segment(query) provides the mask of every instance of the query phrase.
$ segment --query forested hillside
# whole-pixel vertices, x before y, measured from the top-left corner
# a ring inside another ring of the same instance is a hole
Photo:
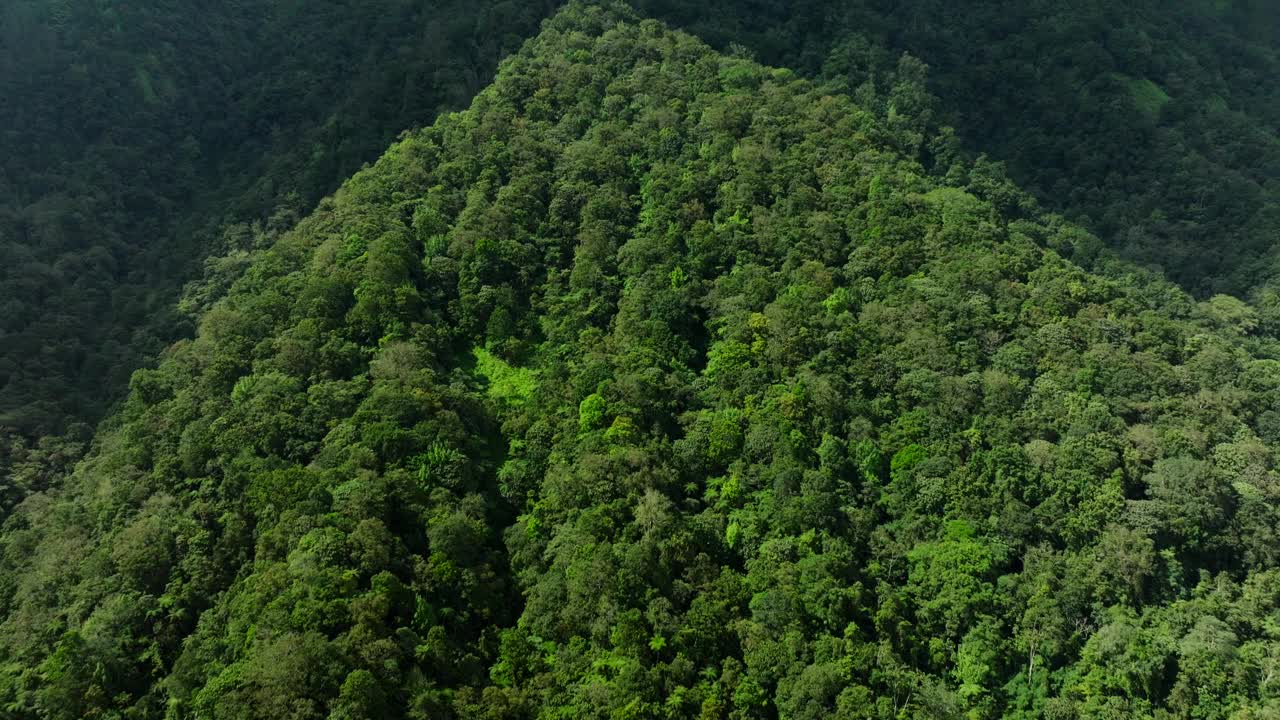
[[[34,438],[96,420],[125,387],[130,373],[190,329],[189,319],[176,308],[182,284],[199,275],[206,255],[225,257],[209,274],[230,279],[243,268],[242,255],[263,246],[407,128],[429,122],[441,108],[461,108],[487,83],[500,59],[534,32],[551,3],[389,0],[289,3],[254,0],[232,3],[13,0],[0,7],[0,342],[0,473],[10,457],[25,458]],[[9,433],[24,438],[17,453],[8,448]],[[72,427],[72,441],[86,433]]]
[[[556,3],[383,0],[359,3],[250,1],[197,6],[180,0],[127,3],[80,0],[13,0],[0,11],[0,330],[0,469],[75,447],[122,389],[131,372],[189,329],[188,316],[174,310],[182,285],[204,271],[228,280],[243,268],[242,255],[265,244],[403,130],[429,122],[438,110],[462,107]],[[716,45],[826,80],[859,98],[860,105],[928,134],[952,125],[970,154],[985,153],[1047,205],[1085,226],[1126,257],[1158,267],[1201,298],[1225,291],[1254,301],[1268,330],[1280,327],[1280,293],[1270,286],[1280,262],[1271,252],[1280,222],[1280,91],[1270,79],[1280,75],[1275,7],[1260,0],[1099,3],[823,2],[636,0],[641,13],[687,28]],[[889,98],[888,87],[927,84],[927,91]],[[41,436],[70,430],[70,445],[49,440],[29,453]],[[200,268],[206,255],[228,258],[215,267]],[[904,51],[919,61],[900,65]]]
[[[929,87],[942,101],[930,110],[955,128],[971,150],[1008,163],[1009,172],[1048,205],[1085,224],[1126,257],[1157,266],[1198,295],[1229,291],[1242,296],[1276,277],[1280,264],[1273,251],[1280,228],[1280,103],[1277,7],[1271,2],[1009,2],[1002,0],[957,3],[911,0],[888,2],[747,4],[733,0],[687,4],[671,0],[642,0],[641,5],[720,45],[744,44],[765,60],[847,83],[850,90],[893,73],[901,53],[908,52],[931,67]],[[1266,292],[1267,316],[1277,300]]]
[[[928,99],[910,60],[890,85],[857,101],[784,71],[726,55],[621,8],[574,4],[547,23],[467,109],[407,135],[300,223],[247,255],[229,290],[217,274],[188,293],[203,311],[196,334],[132,377],[128,399],[60,490],[28,497],[0,534],[0,715],[47,718],[1270,718],[1280,711],[1273,680],[1280,651],[1276,453],[1280,437],[1280,350],[1254,308],[1224,294],[1198,299],[1158,275],[1108,257],[1094,234],[1042,209],[987,162],[970,162],[953,136],[897,106]]]

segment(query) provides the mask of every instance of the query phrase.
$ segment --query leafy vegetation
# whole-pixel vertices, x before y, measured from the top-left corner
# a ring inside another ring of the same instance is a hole
[[[272,3],[256,0],[205,7],[178,0],[132,3],[79,0],[12,0],[0,15],[0,198],[0,428],[4,446],[36,444],[52,432],[81,439],[124,390],[130,373],[191,329],[191,312],[203,307],[198,297],[173,311],[184,284],[203,273],[217,275],[223,287],[243,269],[243,256],[266,245],[404,129],[428,123],[441,109],[460,108],[486,83],[498,60],[532,33],[556,3],[411,1]],[[1280,327],[1273,247],[1278,215],[1280,97],[1270,79],[1280,74],[1278,14],[1263,1],[1063,3],[803,2],[635,0],[640,12],[692,30],[716,46],[823,79],[871,110],[908,119],[929,136],[950,125],[970,152],[987,154],[1049,207],[1082,225],[1125,257],[1161,269],[1201,298],[1225,291],[1252,300],[1268,328]],[[924,64],[898,62],[905,51],[929,66],[927,91],[888,97],[888,87],[926,86]],[[2,501],[6,505],[51,482],[46,479]],[[0,470],[21,460],[0,452]],[[200,266],[209,255],[223,258],[217,267]]]
[[[0,228],[0,437],[0,472],[15,461],[3,448],[54,434],[82,437],[122,393],[132,372],[192,329],[190,315],[204,308],[197,296],[175,311],[184,283],[200,276],[205,256],[222,258],[203,273],[224,284],[243,270],[246,254],[265,246],[406,128],[426,124],[442,109],[463,107],[488,80],[502,55],[518,47],[552,6],[548,3],[486,2],[481,10],[452,0],[282,3],[258,0],[230,3],[13,0],[0,9]],[[23,495],[0,497],[5,507]],[[26,490],[44,488],[47,477]]]
[[[488,396],[496,401],[515,404],[525,404],[536,392],[537,374],[529,368],[517,368],[482,347],[472,349],[476,364],[476,371],[488,385],[487,392]]]
[[[835,82],[867,104],[867,88],[892,84],[903,52],[929,65],[928,90],[939,98],[927,114],[906,110],[918,122],[951,125],[969,148],[1006,164],[1010,176],[1033,192],[1041,202],[1086,227],[1124,257],[1157,268],[1202,298],[1221,292],[1253,297],[1268,317],[1274,304],[1277,259],[1274,240],[1280,211],[1276,181],[1280,176],[1280,92],[1270,79],[1280,73],[1280,14],[1263,2],[1165,2],[1083,3],[982,1],[950,4],[923,0],[889,2],[744,4],[735,0],[687,4],[665,0],[644,0],[639,5],[723,47],[749,48],[762,59]]]
[[[409,133],[296,226],[209,260],[210,275],[187,294],[199,331],[132,376],[128,398],[60,488],[27,496],[0,533],[0,712],[16,717],[315,718],[1266,718],[1280,711],[1273,675],[1280,652],[1277,537],[1280,351],[1263,310],[1224,294],[1198,299],[1156,273],[1116,259],[1093,234],[1040,206],[938,122],[919,61],[898,60],[890,77],[854,95],[728,54],[618,7],[573,4],[546,23],[466,110]],[[57,445],[22,446],[26,464],[69,464]]]

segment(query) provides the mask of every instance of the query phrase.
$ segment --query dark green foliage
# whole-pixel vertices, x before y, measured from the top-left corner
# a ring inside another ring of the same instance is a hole
[[[1072,3],[992,0],[951,4],[928,1],[743,3],[736,0],[688,3],[677,0],[638,0],[637,8],[682,26],[720,47],[753,52],[759,59],[821,77],[850,92],[894,128],[903,147],[943,160],[954,151],[947,137],[928,139],[932,127],[948,123],[971,150],[989,155],[1047,205],[1088,227],[1127,258],[1159,267],[1195,294],[1253,292],[1273,303],[1276,260],[1274,239],[1280,219],[1276,180],[1280,175],[1280,92],[1270,79],[1280,73],[1276,7],[1266,2],[1210,2],[1199,0]],[[996,197],[983,193],[1003,214],[1018,211],[1014,196]],[[1003,173],[998,163],[973,168],[983,175]]]
[[[305,3],[93,2],[86,0],[13,0],[0,9],[0,247],[0,437],[36,438],[97,420],[126,387],[130,373],[189,330],[189,318],[174,309],[184,283],[199,276],[203,259],[205,282],[188,289],[183,310],[201,313],[245,267],[249,254],[263,248],[403,130],[430,122],[440,110],[462,108],[491,76],[499,59],[534,31],[551,3],[486,2],[482,9],[449,0],[427,3],[404,0]],[[6,491],[0,499],[5,508],[22,497]],[[0,442],[0,463],[5,462],[7,439]]]
[[[429,122],[440,110],[461,108],[486,83],[498,60],[531,33],[556,3],[380,0],[360,3],[218,3],[13,0],[0,16],[0,290],[0,436],[0,471],[8,447],[94,423],[124,392],[129,374],[189,330],[190,319],[208,309],[260,250],[402,130]],[[1231,292],[1255,303],[1247,323],[1274,334],[1279,319],[1273,241],[1280,219],[1275,177],[1280,176],[1280,97],[1270,79],[1280,73],[1277,13],[1265,2],[1084,3],[784,2],[637,0],[639,12],[691,30],[732,54],[791,67],[855,98],[891,132],[893,146],[950,184],[963,184],[1007,218],[1032,213],[1028,196],[1010,189],[1005,173],[1029,188],[1042,203],[1094,232],[1058,223],[1041,241],[1076,263],[1106,272],[1112,247],[1123,257],[1162,269],[1198,297]],[[609,299],[610,221],[623,209],[604,196],[595,198],[571,284],[594,298]],[[479,301],[490,350],[519,354],[513,298],[494,288]],[[450,239],[438,207],[400,207],[426,254],[445,257]],[[530,259],[496,243],[483,251],[488,273],[507,273]],[[726,68],[720,78],[729,93],[751,93],[760,83],[744,68]],[[379,240],[356,231],[346,236],[341,252],[357,258]],[[397,297],[393,288],[362,303],[369,322]],[[985,153],[962,178],[946,176],[962,152]],[[685,283],[692,268],[675,267],[670,278],[673,289]],[[0,499],[7,508],[28,491],[11,486]],[[683,140],[670,129],[660,141],[673,152]],[[713,258],[716,235],[701,233],[694,242],[710,243]]]
[[[1221,296],[1200,302],[1168,282],[1112,259],[1100,275],[1063,256],[1096,255],[1096,239],[1037,206],[987,164],[934,154],[946,137],[919,117],[917,66],[904,62],[889,115],[778,70],[726,55],[623,9],[573,5],[551,19],[466,110],[408,135],[300,223],[242,259],[200,303],[199,332],[132,377],[130,397],[62,487],[46,491],[39,473],[77,450],[57,443],[14,446],[14,478],[29,492],[0,533],[0,713],[10,717],[265,718],[1261,718],[1275,712],[1277,585],[1277,348],[1247,304]]]

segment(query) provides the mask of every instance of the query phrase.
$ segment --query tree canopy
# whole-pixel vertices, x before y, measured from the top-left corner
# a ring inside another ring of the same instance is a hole
[[[1104,242],[1023,191],[934,117],[919,61],[901,58],[887,81],[854,92],[725,53],[620,6],[574,3],[550,18],[466,109],[406,135],[298,223],[207,261],[212,271],[189,289],[198,329],[130,378],[128,397],[76,465],[56,443],[23,447],[24,463],[75,467],[61,484],[23,498],[0,532],[0,715],[48,718],[1212,718],[1267,718],[1280,711],[1273,680],[1280,652],[1277,538],[1280,346],[1266,330],[1266,312],[1227,295],[1199,296],[1102,250]]]

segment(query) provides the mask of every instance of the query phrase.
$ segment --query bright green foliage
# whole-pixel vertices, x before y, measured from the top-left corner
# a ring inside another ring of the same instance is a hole
[[[529,368],[516,368],[483,348],[478,347],[471,350],[476,363],[476,372],[482,376],[487,384],[487,392],[490,397],[499,402],[519,405],[529,400],[536,390],[537,374]]]
[[[578,409],[579,427],[580,431],[585,432],[598,428],[602,425],[606,412],[607,404],[604,398],[598,393],[592,393],[582,400]]]
[[[1127,76],[1117,76],[1117,80],[1121,82],[1127,89],[1133,103],[1148,122],[1154,122],[1159,120],[1160,112],[1171,99],[1164,89],[1147,78],[1135,78]]]
[[[1275,445],[1280,439],[1280,352],[1250,305],[1217,297],[1201,303],[1163,279],[1111,259],[1103,275],[1080,266],[1098,254],[1098,240],[1037,205],[985,162],[968,163],[931,121],[919,62],[902,60],[893,87],[848,96],[709,47],[620,8],[574,4],[550,20],[464,111],[408,134],[299,224],[256,253],[200,317],[198,333],[134,375],[128,400],[59,490],[29,496],[0,534],[0,711],[16,717],[259,718],[1091,718],[1254,718],[1274,711],[1280,551]],[[54,462],[68,451],[55,443],[19,449],[24,463]]]

